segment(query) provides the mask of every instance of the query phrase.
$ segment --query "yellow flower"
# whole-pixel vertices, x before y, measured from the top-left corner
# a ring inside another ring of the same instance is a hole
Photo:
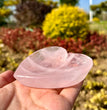
[[[75,39],[74,35],[75,36],[80,37],[82,39],[84,39],[80,36],[84,36],[85,39],[87,32],[87,17],[85,12],[79,8],[78,7],[74,7],[66,5],[64,5],[62,6],[58,7],[60,8],[54,9],[50,12],[52,13],[47,14],[43,23],[42,30],[43,28],[44,34],[44,35],[48,36],[46,37],[57,38],[59,36],[64,37],[65,39],[65,35],[67,37],[71,37],[71,36]],[[81,33],[78,32],[83,29],[85,31],[81,31]],[[77,33],[77,29],[79,29],[78,31]],[[72,30],[72,34],[71,32]]]
[[[107,75],[107,71],[104,71],[103,73],[106,77]]]
[[[28,55],[28,56],[32,54],[33,52],[33,50],[29,50]]]
[[[103,102],[105,103],[103,104],[107,105],[107,100]]]
[[[5,70],[5,68],[2,68],[3,73]]]
[[[95,60],[93,60],[94,65],[97,66],[98,64],[99,63]]]
[[[102,72],[103,71],[99,69],[95,72],[98,74],[101,74]]]
[[[99,31],[100,36],[101,34],[105,34],[106,33],[103,29],[103,31]]]
[[[0,43],[2,43],[2,40],[0,38]]]

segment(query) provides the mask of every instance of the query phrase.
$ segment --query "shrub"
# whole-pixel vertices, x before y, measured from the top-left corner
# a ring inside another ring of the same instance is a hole
[[[43,3],[44,3],[44,4],[52,6],[53,8],[58,7],[58,2],[57,1],[49,0],[36,0]]]
[[[94,94],[93,95],[89,100],[90,101],[87,101],[86,105],[85,103],[85,108],[89,110],[107,110],[107,91],[103,89],[101,89],[101,91]]]
[[[38,29],[36,28],[32,30],[33,29],[10,29],[2,28],[0,31],[1,35],[0,35],[3,40],[3,42],[7,45],[12,49],[17,52],[29,52],[29,48],[30,49],[34,51],[35,51],[42,48],[49,46],[61,46],[65,48],[70,52],[74,52],[83,53],[93,56],[97,57],[99,56],[102,50],[107,50],[107,39],[105,35],[99,35],[99,34],[95,32],[93,33],[89,32],[84,41],[80,39],[74,40],[73,38],[63,39],[61,37],[57,37],[57,39],[47,38],[47,37],[43,35],[43,31],[42,30],[38,28]],[[93,55],[94,53],[94,56]]]
[[[35,29],[33,32],[29,30],[21,29],[9,29],[5,34],[4,33],[2,38],[4,43],[14,50],[14,51],[19,52],[28,52],[29,49],[31,49],[35,50],[39,48],[41,47],[42,45],[40,47],[38,47],[39,45],[38,41],[39,42],[41,42],[44,37],[41,33],[41,30],[39,29]]]
[[[8,29],[8,30],[4,28],[2,30],[1,28],[2,37],[1,37],[3,40],[3,42],[15,51],[18,52],[28,52],[29,50],[30,49],[35,50],[33,51],[40,49],[44,47],[51,46],[61,46],[65,48],[69,51],[76,52],[82,52],[83,48],[82,45],[82,41],[79,39],[76,41],[71,38],[67,39],[69,40],[66,39],[64,40],[59,37],[60,38],[56,39],[46,38],[43,34],[42,30],[40,29],[29,30],[21,29]],[[3,31],[5,32],[2,32]]]
[[[4,0],[0,0],[0,26],[6,25],[7,23],[6,19],[8,18],[11,13],[11,10],[6,7],[4,3],[6,1]]]
[[[16,9],[16,13],[14,15],[17,21],[17,25],[23,27],[34,25],[37,27],[41,26],[42,23],[44,19],[46,14],[52,10],[50,9],[54,8],[49,5],[44,4],[34,0],[26,0],[26,1],[17,5]]]
[[[101,51],[105,50],[106,52],[107,48],[107,36],[105,35],[100,35],[96,32],[93,33],[89,32],[88,33],[88,34],[84,43],[85,45],[85,49],[86,53],[94,57],[98,57],[100,55]]]
[[[74,6],[75,5],[80,2],[78,1],[80,0],[59,0],[60,2],[60,4],[68,4],[69,6],[69,4]]]
[[[99,22],[101,20],[99,18],[95,17],[93,19],[94,22]]]
[[[88,80],[86,86],[85,84],[84,88],[86,91],[89,90],[97,90],[95,91],[100,90],[107,87],[106,86],[103,82],[92,81]]]
[[[45,35],[48,37],[53,38],[57,38],[59,36],[62,38],[71,37],[76,39],[78,38],[85,39],[87,32],[88,27],[87,24],[87,18],[85,12],[77,7],[67,6],[69,5],[64,5],[62,6],[61,6],[58,8],[52,10],[51,13],[47,14],[47,15],[44,22],[43,23],[43,27],[42,27],[44,32],[44,36]]]
[[[18,56],[14,54],[13,56],[13,53],[11,54],[11,52],[9,51],[9,49],[3,44],[2,40],[0,40],[0,72],[5,71],[5,70],[8,70],[8,69],[15,70],[22,59],[22,55],[19,55]],[[14,56],[14,57],[13,57]]]

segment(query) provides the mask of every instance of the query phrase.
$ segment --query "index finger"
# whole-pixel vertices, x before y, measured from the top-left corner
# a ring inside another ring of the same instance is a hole
[[[74,86],[68,88],[64,88],[60,93],[60,95],[64,97],[65,98],[70,102],[70,103],[72,107],[74,103],[76,98],[77,98],[78,95],[81,89],[83,82],[83,81],[78,84]]]

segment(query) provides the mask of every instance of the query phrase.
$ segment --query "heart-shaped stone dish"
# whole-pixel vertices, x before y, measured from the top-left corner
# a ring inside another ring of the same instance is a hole
[[[85,79],[85,78],[89,71],[92,67],[93,66],[93,62],[91,58],[83,54],[75,53],[67,53],[66,49],[56,46],[52,46],[50,47],[44,48],[39,50],[35,52],[31,55],[29,56],[23,61],[22,62],[17,69],[14,74],[14,76],[18,81],[24,85],[31,87],[40,88],[62,88],[72,86],[79,83],[80,82]]]

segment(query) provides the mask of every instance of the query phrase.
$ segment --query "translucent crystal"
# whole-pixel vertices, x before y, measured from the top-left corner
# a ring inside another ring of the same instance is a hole
[[[73,53],[67,53],[66,49],[62,48],[63,47],[51,46],[53,47],[49,47],[41,49],[35,52],[31,55],[29,56],[23,61],[22,62],[17,69],[14,75],[15,78],[21,83],[25,85],[30,87],[41,88],[60,88],[72,86],[82,81],[86,76],[91,68],[93,64],[93,62],[91,58],[83,54]]]

